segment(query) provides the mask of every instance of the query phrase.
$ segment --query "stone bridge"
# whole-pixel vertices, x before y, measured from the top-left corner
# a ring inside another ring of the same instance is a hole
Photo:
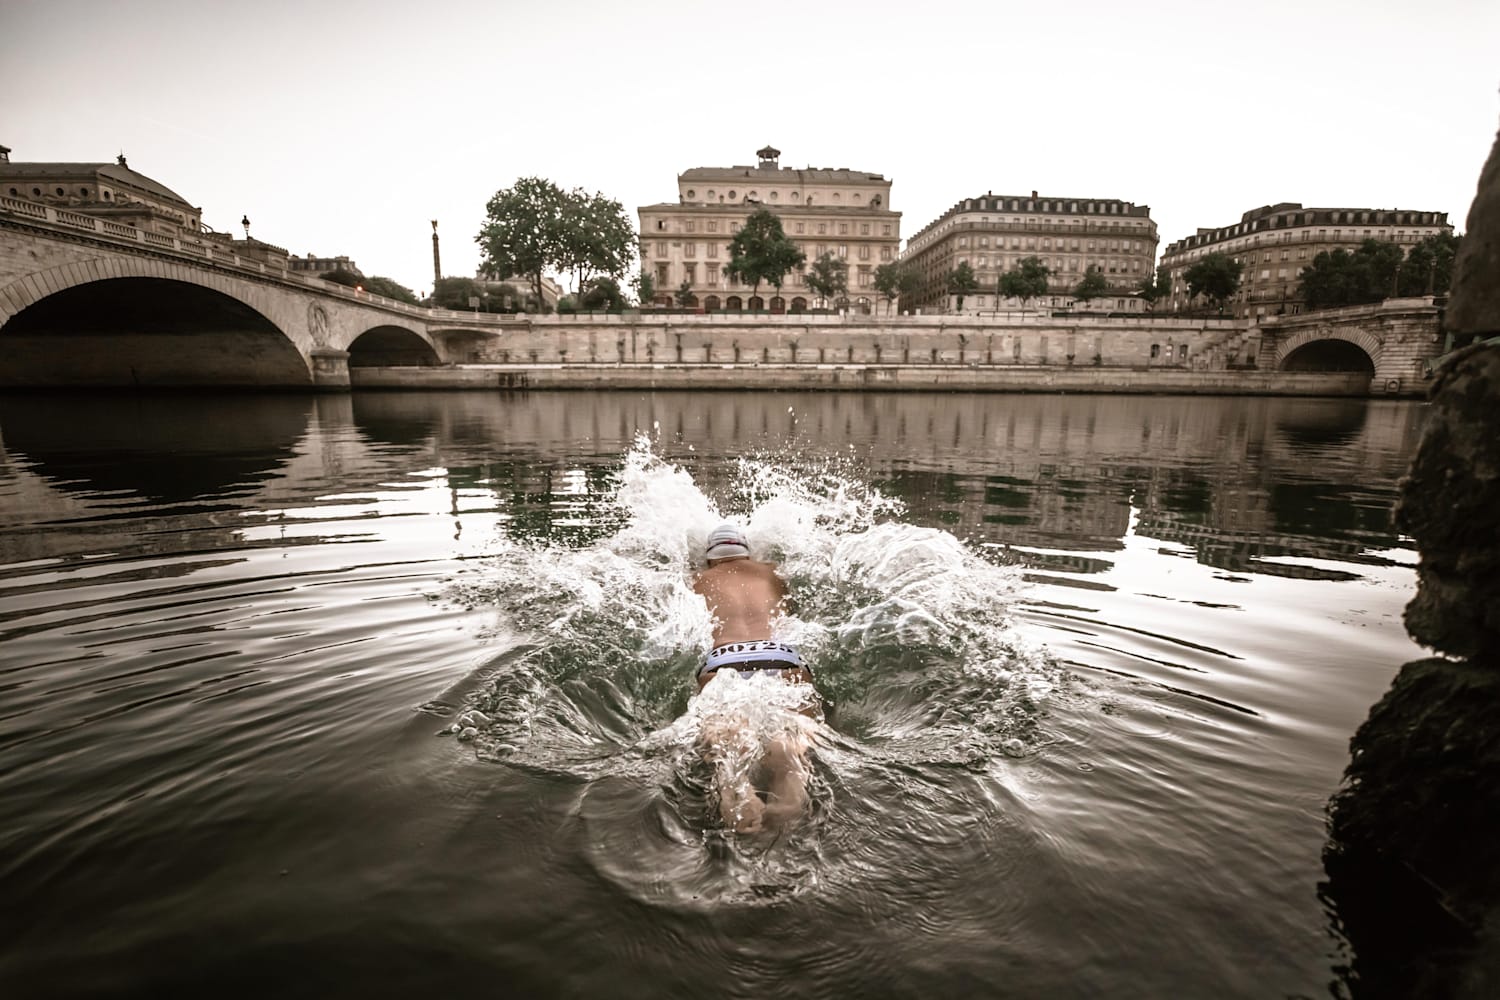
[[[241,386],[346,389],[352,385],[559,386],[662,385],[742,387],[808,387],[810,372],[837,367],[860,367],[872,386],[1022,390],[1212,392],[1418,395],[1425,391],[1425,362],[1440,353],[1438,308],[1427,298],[1254,321],[1142,316],[1123,318],[1030,312],[947,316],[758,315],[750,314],[513,317],[421,308],[299,274],[252,256],[256,244],[166,236],[12,197],[0,196],[0,388],[48,386]],[[830,378],[817,385],[862,385],[861,380]],[[651,371],[673,369],[658,382]]]
[[[492,336],[507,319],[412,306],[293,272],[246,255],[237,245],[206,239],[176,238],[12,197],[0,196],[0,387],[55,385],[264,386],[347,389],[351,366],[436,365],[446,363],[445,335]]]

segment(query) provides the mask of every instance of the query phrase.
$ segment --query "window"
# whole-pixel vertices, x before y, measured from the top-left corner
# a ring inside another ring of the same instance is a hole
[[[804,234],[805,230],[805,223],[801,222],[796,222],[794,225],[794,230],[796,234]]]
[[[960,237],[958,241],[958,246],[961,248],[968,248],[968,237]]]
[[[711,241],[707,246],[707,256],[711,258],[715,258],[719,256],[719,244]]]
[[[882,224],[882,235],[887,236],[892,235],[892,226],[889,224]]]
[[[860,235],[870,235],[870,223],[860,223]]]
[[[891,249],[888,247],[882,247],[880,253],[880,259],[883,261],[889,261],[891,258]]]
[[[667,223],[665,219],[656,220],[656,229],[659,231],[667,231]]]
[[[870,257],[870,247],[867,245],[861,245],[859,248],[859,259],[864,260],[868,260]]]
[[[707,232],[718,232],[718,220],[709,220],[707,223]]]
[[[823,235],[827,233],[827,223],[819,222],[817,228],[817,232],[819,235]]]
[[[668,245],[666,241],[658,241],[656,244],[656,257],[663,258],[668,256]]]
[[[689,242],[684,244],[684,256],[690,258],[696,256],[697,243]]]
[[[686,198],[691,199],[695,198],[695,190],[690,189],[686,191]]]
[[[838,246],[838,256],[841,258],[847,258],[848,246],[842,244]]]
[[[838,233],[841,235],[848,235],[848,223],[838,223]]]
[[[1182,344],[1178,346],[1178,361],[1184,361],[1187,359],[1188,349],[1188,344]]]
[[[695,232],[696,224],[695,220],[684,220],[683,226],[686,233],[691,233]]]
[[[1154,359],[1160,356],[1160,344],[1152,344],[1150,347],[1150,357]]]

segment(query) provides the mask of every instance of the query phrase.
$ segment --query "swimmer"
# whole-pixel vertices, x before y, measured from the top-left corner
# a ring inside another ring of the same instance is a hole
[[[772,564],[751,559],[747,538],[739,526],[727,522],[714,529],[707,538],[707,568],[696,574],[692,589],[704,598],[714,621],[713,644],[696,679],[700,691],[722,671],[731,669],[747,679],[760,675],[786,682],[811,684],[811,676],[793,645],[772,640],[772,621],[786,603],[790,592]],[[742,718],[708,719],[700,736],[707,752],[716,763],[721,815],[726,826],[739,832],[758,831],[765,820],[784,821],[799,815],[806,806],[809,771],[806,756],[809,746],[799,723],[760,747]],[[760,752],[767,777],[764,802],[746,777],[737,780],[727,770],[728,761]],[[804,713],[817,718],[816,705],[808,707]]]

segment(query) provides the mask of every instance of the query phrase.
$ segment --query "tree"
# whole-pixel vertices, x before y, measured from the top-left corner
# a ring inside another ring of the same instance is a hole
[[[625,308],[625,298],[617,281],[613,277],[601,276],[590,280],[579,298],[580,307],[587,310],[619,311]]]
[[[1107,293],[1109,289],[1108,281],[1097,267],[1091,267],[1073,290],[1073,297],[1086,305],[1090,301]]]
[[[1184,279],[1188,284],[1190,295],[1194,297],[1203,295],[1210,299],[1222,314],[1224,304],[1238,288],[1243,267],[1239,262],[1223,253],[1211,253],[1196,262],[1184,272]]]
[[[996,290],[1000,296],[1020,299],[1023,305],[1032,298],[1046,293],[1048,289],[1048,280],[1051,274],[1050,270],[1037,256],[1029,256],[1019,260],[1015,266],[1000,277]]]
[[[887,299],[888,313],[898,297],[910,296],[916,292],[920,281],[920,275],[909,264],[901,262],[891,262],[877,266],[874,275],[874,286]]]
[[[365,281],[360,275],[343,268],[339,268],[331,271],[324,272],[319,275],[322,279],[352,288],[361,286]]]
[[[956,311],[962,312],[964,298],[977,290],[979,286],[978,280],[972,268],[967,261],[962,261],[955,268],[948,272],[945,283],[948,292],[956,297]]]
[[[637,247],[637,238],[634,228],[620,203],[599,193],[588,194],[581,189],[563,194],[557,256],[551,263],[563,271],[573,273],[576,288],[582,291],[592,276],[599,275],[616,278],[625,274]]]
[[[389,278],[378,276],[373,276],[365,279],[363,285],[368,292],[391,299],[415,305],[418,301],[413,291]]]
[[[772,212],[763,208],[752,213],[730,243],[730,259],[724,269],[726,274],[752,286],[752,298],[758,294],[758,286],[763,281],[768,282],[779,292],[787,273],[802,266],[807,258],[794,242],[786,237],[779,218]]]
[[[1397,292],[1404,253],[1395,243],[1366,239],[1353,254],[1341,248],[1318,253],[1298,277],[1299,292],[1309,309],[1331,308],[1377,302]]]
[[[1410,250],[1398,273],[1398,295],[1405,296],[1440,295],[1448,293],[1451,282],[1453,261],[1463,237],[1450,233],[1428,237]]]
[[[1152,277],[1147,277],[1142,280],[1136,292],[1137,296],[1147,303],[1148,310],[1154,311],[1154,305],[1158,300],[1168,297],[1171,292],[1171,282],[1170,275],[1164,271],[1159,271]]]
[[[513,187],[497,192],[487,204],[487,217],[475,239],[482,249],[482,269],[500,279],[523,277],[527,279],[537,300],[543,302],[542,274],[548,267],[557,267],[564,256],[564,215],[570,198],[549,180],[530,177],[519,179]]]
[[[632,281],[632,285],[637,297],[637,302],[642,305],[650,304],[655,298],[654,278],[646,268],[642,267]]]
[[[675,300],[679,308],[686,308],[693,296],[692,291],[692,283],[689,279],[685,278],[674,294]]]
[[[824,253],[814,260],[804,277],[808,288],[825,301],[825,305],[830,301],[847,293],[848,266],[847,261],[830,253]]]
[[[475,279],[464,277],[438,279],[435,283],[431,299],[434,307],[455,310],[470,310],[470,298],[483,298],[483,289]]]

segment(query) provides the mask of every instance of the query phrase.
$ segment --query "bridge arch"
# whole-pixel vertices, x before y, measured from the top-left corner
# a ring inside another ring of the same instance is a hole
[[[438,352],[430,340],[421,334],[408,328],[390,324],[385,324],[368,329],[353,339],[348,346],[350,367],[435,366],[440,363]]]
[[[1360,329],[1322,328],[1301,331],[1290,336],[1277,345],[1275,357],[1276,371],[1352,371],[1374,373],[1379,366],[1382,349],[1381,342],[1374,336]]]
[[[96,260],[64,265],[29,275],[0,290],[0,385],[53,386],[308,386],[314,381],[306,358],[286,332],[241,294],[238,282],[228,276],[152,258]]]

